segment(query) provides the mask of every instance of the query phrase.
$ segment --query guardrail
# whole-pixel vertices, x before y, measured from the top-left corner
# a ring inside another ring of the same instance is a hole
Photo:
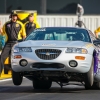
[[[77,21],[77,16],[71,15],[38,15],[38,21],[41,26],[42,27],[44,27],[49,26],[47,27],[56,26],[75,26],[75,22]],[[83,21],[86,25],[86,27],[92,31],[93,33],[95,29],[100,26],[100,15],[96,16],[97,15],[84,15],[83,17]],[[3,24],[8,20],[9,20],[9,15],[0,15],[0,19]]]

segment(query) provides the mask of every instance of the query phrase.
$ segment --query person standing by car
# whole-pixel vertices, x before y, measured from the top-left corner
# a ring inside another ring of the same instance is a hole
[[[98,35],[100,31],[100,27],[99,27],[94,31],[96,38],[100,38],[99,37]]]
[[[0,31],[1,35],[5,35],[6,37],[6,43],[2,51],[0,59],[0,75],[2,72],[3,66],[4,68],[4,72],[6,68],[7,70],[11,67],[10,63],[9,65],[5,65],[4,63],[7,57],[10,57],[12,46],[13,48],[13,45],[17,43],[17,41],[23,38],[23,39],[27,37],[26,36],[24,25],[19,21],[18,22],[18,18],[17,14],[13,13],[11,13],[11,17],[10,15],[11,20],[6,22],[3,26],[3,28],[0,28]]]
[[[28,21],[24,24],[26,32],[26,35],[28,35],[36,28],[40,28],[40,25],[39,24],[34,22],[34,18],[33,13],[30,13],[28,17]]]

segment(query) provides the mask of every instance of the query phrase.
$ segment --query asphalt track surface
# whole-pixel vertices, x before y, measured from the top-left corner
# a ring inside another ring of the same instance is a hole
[[[61,88],[58,84],[54,83],[52,85],[51,89],[47,90],[34,90],[32,86],[32,82],[31,81],[24,78],[22,85],[18,86],[14,86],[12,82],[12,80],[2,81],[0,81],[0,100],[100,100],[100,90],[85,90],[84,86],[75,85],[71,85],[65,86],[61,89]]]

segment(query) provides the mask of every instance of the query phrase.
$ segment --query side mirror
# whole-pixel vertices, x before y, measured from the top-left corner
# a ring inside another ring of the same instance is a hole
[[[96,39],[98,40],[94,40],[93,43],[95,45],[99,45],[100,43],[100,39]]]

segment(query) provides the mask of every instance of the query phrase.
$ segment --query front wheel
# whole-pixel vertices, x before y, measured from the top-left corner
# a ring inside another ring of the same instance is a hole
[[[13,84],[16,85],[21,85],[23,78],[23,77],[20,72],[16,72],[12,70],[12,76]]]
[[[52,83],[52,81],[46,80],[33,80],[33,88],[36,89],[49,89],[51,87]]]
[[[92,60],[91,66],[89,71],[85,74],[85,89],[91,89],[92,86],[94,81],[94,60]]]

